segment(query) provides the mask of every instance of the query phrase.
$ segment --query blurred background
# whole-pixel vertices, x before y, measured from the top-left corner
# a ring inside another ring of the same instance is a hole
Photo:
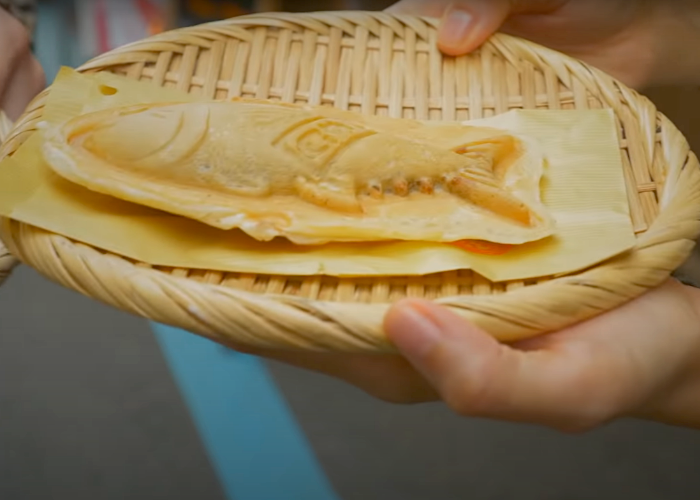
[[[469,498],[481,500],[609,500],[695,500],[700,497],[700,433],[641,422],[621,422],[583,436],[565,436],[535,427],[459,419],[438,405],[398,407],[378,402],[336,381],[283,366],[233,354],[183,332],[157,328],[50,283],[29,269],[19,268],[0,291],[0,499],[259,500],[447,500]],[[364,0],[238,0],[40,0],[35,49],[51,80],[61,65],[75,66],[104,51],[169,28],[259,11],[290,10],[382,9],[391,2]],[[686,134],[697,151],[700,142],[700,97],[698,89],[659,90],[649,96]]]

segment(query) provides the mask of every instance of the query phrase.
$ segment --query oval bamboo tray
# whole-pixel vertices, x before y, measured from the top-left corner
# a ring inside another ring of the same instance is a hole
[[[700,168],[684,137],[649,101],[603,73],[553,51],[507,36],[497,35],[475,54],[456,59],[442,57],[436,49],[435,20],[366,12],[331,13],[254,15],[166,33],[104,54],[79,69],[86,72],[109,71],[217,98],[239,95],[328,104],[369,113],[432,119],[468,119],[492,115],[516,108],[565,109],[612,108],[617,116],[631,212],[638,239],[635,250],[575,275],[524,282],[492,283],[471,272],[452,272],[418,278],[360,279],[229,274],[181,269],[154,269],[12,220],[2,221],[1,235],[13,254],[51,279],[105,303],[155,321],[177,326],[222,342],[267,348],[375,352],[393,350],[381,331],[382,318],[392,301],[405,297],[426,297],[452,308],[505,342],[557,330],[615,307],[662,283],[688,256],[700,231]],[[43,94],[33,104],[15,127],[0,156],[11,154],[41,118]]]

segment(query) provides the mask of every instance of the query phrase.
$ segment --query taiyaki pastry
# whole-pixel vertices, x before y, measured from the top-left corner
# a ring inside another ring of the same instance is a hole
[[[399,240],[454,243],[469,240],[488,242],[491,250],[542,239],[554,234],[554,221],[541,199],[540,186],[546,164],[536,146],[526,139],[501,130],[458,123],[430,122],[374,116],[322,106],[311,106],[250,99],[222,101],[146,104],[86,113],[45,131],[43,154],[48,165],[63,178],[99,193],[199,221],[223,230],[239,229],[261,242],[282,236],[297,244],[310,245],[332,242],[369,242]]]

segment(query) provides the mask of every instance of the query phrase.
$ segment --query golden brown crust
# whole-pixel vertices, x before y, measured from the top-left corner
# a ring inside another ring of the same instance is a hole
[[[315,107],[242,99],[232,101],[134,106],[83,115],[53,133],[44,150],[48,162],[58,173],[90,189],[199,220],[223,229],[239,227],[260,240],[280,235],[307,242],[400,239],[436,241],[478,238],[513,243],[536,240],[552,233],[552,223],[538,199],[542,165],[520,165],[527,149],[519,139],[498,130],[453,124],[428,125],[417,121],[373,117],[327,107]],[[459,210],[470,212],[472,227],[454,228]],[[518,177],[529,188],[516,192],[506,186]],[[493,232],[484,227],[496,218],[501,225]],[[396,221],[402,228],[388,228]]]

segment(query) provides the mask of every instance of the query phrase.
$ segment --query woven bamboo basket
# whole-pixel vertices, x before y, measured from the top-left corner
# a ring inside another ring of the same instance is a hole
[[[614,308],[664,282],[688,256],[700,231],[700,167],[685,138],[648,100],[599,71],[556,52],[504,35],[495,36],[475,54],[455,59],[442,56],[436,49],[436,20],[365,12],[337,12],[301,14],[258,14],[170,32],[117,49],[92,60],[79,69],[84,72],[108,71],[216,98],[243,96],[327,104],[359,111],[424,119],[473,119],[505,112],[513,108],[562,109],[611,108],[617,116],[620,145],[637,244],[633,250],[578,274],[495,284],[469,271],[423,276],[379,279],[254,275],[183,269],[154,268],[12,220],[2,220],[0,236],[18,259],[63,285],[108,304],[155,321],[173,325],[224,343],[270,348],[358,352],[390,352],[394,350],[381,331],[382,318],[392,302],[405,297],[424,297],[446,305],[503,341],[512,341],[559,329]],[[37,98],[16,125],[0,151],[0,157],[12,154],[41,118],[45,93]]]

